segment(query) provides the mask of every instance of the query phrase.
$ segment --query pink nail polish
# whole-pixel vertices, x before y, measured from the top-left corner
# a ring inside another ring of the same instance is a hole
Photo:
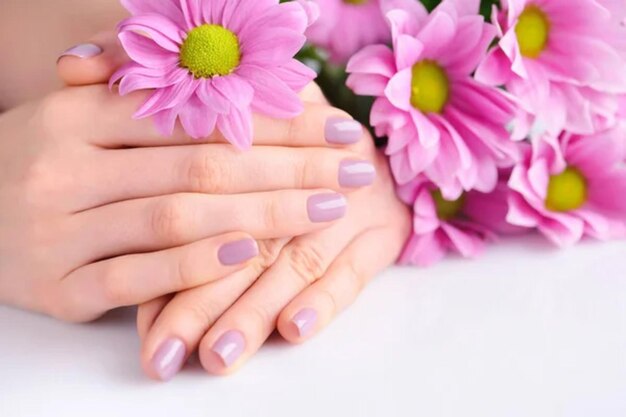
[[[237,361],[245,349],[245,337],[241,332],[234,330],[230,330],[222,335],[212,347],[212,351],[216,353],[221,359],[226,367],[229,367]]]
[[[324,194],[318,194],[310,197],[307,204],[309,219],[314,223],[330,222],[341,218],[345,216],[347,209],[347,200],[342,194],[334,193],[326,193]]]
[[[340,186],[348,188],[355,188],[368,186],[374,183],[376,176],[376,169],[370,162],[357,160],[345,160],[341,162],[339,170],[339,177],[338,177]]]
[[[325,127],[325,138],[328,143],[344,145],[356,143],[363,137],[363,128],[359,122],[351,119],[334,117],[327,120]]]
[[[172,338],[164,342],[155,353],[151,362],[154,370],[161,380],[166,381],[170,380],[179,372],[183,365],[186,354],[186,347],[183,341],[177,338]]]
[[[244,239],[237,241],[224,244],[218,251],[218,259],[222,265],[229,266],[241,264],[259,255],[259,249],[256,241],[252,239]]]
[[[309,336],[313,331],[315,327],[318,317],[317,313],[314,309],[306,308],[301,310],[293,317],[291,321],[296,327],[301,338]]]
[[[90,58],[99,55],[103,52],[103,49],[97,45],[90,43],[83,44],[77,45],[67,50],[60,55],[59,58],[60,59],[66,56],[71,56],[83,59],[86,58]]]

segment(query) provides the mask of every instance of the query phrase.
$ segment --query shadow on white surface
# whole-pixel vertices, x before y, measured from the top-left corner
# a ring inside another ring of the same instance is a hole
[[[563,252],[556,252],[535,236],[496,245],[479,261],[448,260],[431,269],[392,268],[369,287],[353,308],[344,313],[332,326],[307,345],[293,347],[274,337],[239,374],[226,378],[208,377],[195,360],[170,384],[153,383],[142,375],[138,360],[139,347],[132,309],[117,311],[90,325],[72,325],[0,306],[0,417],[42,416],[236,416],[445,416],[622,417],[626,415],[626,243],[588,244]]]

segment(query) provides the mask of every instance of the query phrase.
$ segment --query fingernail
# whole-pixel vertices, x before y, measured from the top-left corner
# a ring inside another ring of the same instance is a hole
[[[221,264],[226,266],[237,265],[245,262],[259,255],[259,250],[257,242],[252,239],[244,239],[241,240],[224,244],[218,251],[218,258]]]
[[[77,45],[67,50],[60,55],[59,59],[66,56],[71,56],[81,58],[90,58],[99,55],[103,52],[103,49],[97,45],[90,43],[86,43]]]
[[[173,338],[166,341],[159,347],[152,359],[152,367],[162,381],[167,381],[173,378],[182,368],[186,354],[186,348],[184,342],[177,338]]]
[[[235,330],[231,330],[222,335],[213,346],[212,351],[216,353],[221,359],[226,367],[229,367],[236,362],[243,352],[245,348],[245,340],[244,335],[240,332]]]
[[[310,197],[307,205],[309,218],[313,223],[330,222],[336,220],[345,216],[346,212],[347,204],[346,198],[342,195],[337,193],[328,193],[324,194],[319,194]]]
[[[335,118],[330,118],[326,121],[325,130],[325,138],[328,143],[335,144],[352,144],[357,142],[363,137],[363,129],[360,123],[352,119],[333,117]]]
[[[370,162],[357,160],[345,160],[340,163],[339,174],[339,184],[343,187],[354,188],[372,185],[376,177],[376,169]]]
[[[316,311],[310,308],[305,308],[300,311],[293,317],[291,321],[296,327],[298,331],[300,337],[305,337],[311,334],[314,329],[315,325],[317,321],[318,315]]]

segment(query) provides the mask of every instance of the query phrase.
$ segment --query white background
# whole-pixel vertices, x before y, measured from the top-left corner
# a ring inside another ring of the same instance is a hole
[[[138,364],[138,346],[132,310],[118,311],[92,325],[72,325],[0,306],[0,417],[199,416],[340,416],[561,417],[626,417],[626,243],[588,244],[563,252],[556,252],[535,236],[494,246],[479,261],[448,260],[429,270],[392,268],[371,285],[357,302],[328,329],[306,345],[293,348],[274,337],[239,374],[226,378],[209,377],[194,362],[169,384],[158,384],[143,377]]]

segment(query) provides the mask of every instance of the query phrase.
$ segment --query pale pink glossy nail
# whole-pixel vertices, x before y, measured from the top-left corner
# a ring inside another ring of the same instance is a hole
[[[186,347],[183,341],[177,338],[172,338],[164,342],[155,353],[151,362],[154,370],[161,380],[167,381],[173,378],[181,369],[184,363],[186,352]]]
[[[304,308],[297,313],[291,320],[297,329],[300,337],[304,338],[308,336],[312,333],[315,328],[316,323],[318,318],[318,314],[314,309],[308,308]]]
[[[216,353],[221,359],[226,367],[229,367],[237,361],[245,349],[245,337],[240,331],[232,330],[223,334],[212,347],[212,351]]]
[[[259,248],[257,242],[252,239],[244,239],[241,240],[224,244],[218,251],[218,259],[222,265],[229,266],[241,264],[259,255]]]
[[[309,219],[314,223],[330,222],[341,218],[345,216],[347,209],[347,200],[342,194],[334,193],[325,193],[323,194],[318,194],[310,197],[307,204]]]
[[[344,145],[356,143],[363,137],[363,128],[360,123],[352,119],[334,117],[327,120],[325,127],[325,138],[328,143],[335,144],[344,144]]]
[[[103,50],[100,46],[90,43],[83,44],[77,45],[67,50],[60,55],[59,59],[66,56],[71,56],[83,59],[84,58],[89,58],[102,54]]]
[[[340,186],[348,188],[355,188],[368,186],[374,183],[376,176],[376,169],[370,162],[358,160],[345,160],[340,163],[339,174],[338,178]]]

